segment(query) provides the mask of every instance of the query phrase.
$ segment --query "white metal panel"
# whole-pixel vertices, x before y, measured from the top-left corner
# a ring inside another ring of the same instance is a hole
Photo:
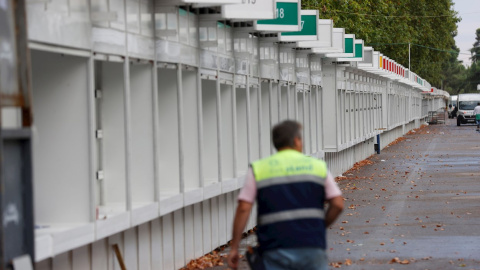
[[[329,50],[333,49],[333,21],[331,20],[320,19],[319,21],[318,19],[318,26],[319,39],[314,41],[301,41],[297,42],[297,47],[304,48],[323,48],[323,50]]]
[[[252,20],[250,19],[276,19],[276,6],[274,0],[242,0],[242,4],[222,5],[222,18],[227,19]]]
[[[219,227],[219,205],[218,201],[219,197],[218,196],[210,199],[211,207],[211,237],[212,249],[214,249],[220,246]]]
[[[203,227],[202,225],[203,233],[203,251],[206,252],[213,250],[216,247],[213,247],[212,242],[212,232],[211,227],[212,229],[211,211],[210,204],[211,200],[204,200],[202,203],[202,209]]]
[[[159,176],[161,193],[168,197],[179,192],[179,181],[171,181],[171,179],[179,179],[179,145],[178,122],[178,106],[179,106],[177,98],[177,77],[176,70],[170,69],[158,69],[158,92],[160,131],[158,140],[160,149],[159,171],[162,173]]]
[[[91,49],[91,29],[89,3],[85,0],[76,0],[72,1],[62,0],[53,0],[46,3],[39,2],[33,3],[27,2],[27,21],[33,23],[28,23],[28,27],[29,39],[45,43],[56,44],[76,48]]]
[[[104,160],[103,169],[105,175],[104,196],[104,200],[108,206],[103,214],[110,215],[126,210],[126,172],[125,168],[126,164],[125,129],[124,107],[125,97],[123,93],[124,85],[122,78],[124,78],[122,63],[114,63],[104,62],[101,66],[101,73],[102,75],[100,85],[102,94],[101,103],[101,118],[102,128],[104,135],[102,139],[103,145]],[[99,211],[103,212],[103,208]]]
[[[184,126],[183,124],[184,132],[184,148],[188,154],[184,155],[184,167],[185,189],[186,191],[201,187],[199,175],[200,171],[199,164],[199,129],[197,116],[198,108],[198,104],[197,99],[199,94],[197,84],[197,70],[183,70],[183,100]]]
[[[174,236],[173,241],[174,241],[173,245],[174,249],[174,263],[175,269],[179,269],[186,265],[185,258],[185,252],[184,247],[185,243],[184,226],[184,209],[174,211],[173,216],[174,217],[173,222],[174,229],[173,230]],[[177,244],[182,243],[184,244]]]
[[[233,108],[232,104],[233,98],[233,85],[220,84],[221,97],[222,123],[221,122],[222,140],[222,160],[221,164],[222,166],[222,182],[234,178],[234,170],[233,143],[233,123],[234,125],[233,116]]]
[[[56,256],[52,259],[53,263],[52,264],[52,269],[55,270],[71,270],[72,268],[72,262],[70,254],[70,252],[66,252]]]
[[[154,220],[150,223],[151,227],[151,239],[150,237],[151,245],[150,249],[151,255],[151,262],[152,270],[160,270],[164,269],[163,266],[163,245],[162,230],[161,226],[162,226],[161,218],[159,218]]]
[[[217,131],[216,94],[216,85],[214,81],[202,80],[202,86],[203,132],[204,132],[203,137],[204,139],[203,144],[204,148],[203,157],[203,170],[205,187],[218,181],[218,146]]]
[[[176,260],[175,256],[174,233],[174,227],[173,214],[169,214],[162,217],[162,240],[163,244],[162,247],[163,255],[162,253],[163,263],[163,269],[175,269],[180,267],[175,267],[175,260]]]
[[[150,230],[150,223],[145,223],[137,227],[138,236],[137,234],[138,240],[138,250],[134,251],[138,253],[138,269],[144,270],[148,270],[152,269],[151,265],[152,265],[151,242],[152,236]]]
[[[217,231],[219,238],[219,244],[218,246],[226,244],[230,236],[227,236],[227,230],[228,232],[227,225],[227,213],[226,196],[227,195],[223,194],[219,196],[218,195],[218,199],[219,217],[218,215],[219,220],[218,231]]]
[[[81,247],[80,247],[72,251],[72,270],[86,270],[90,269],[90,265],[84,262],[89,262],[91,258],[90,255],[90,251],[89,247],[86,245]]]
[[[137,228],[131,228],[123,232],[124,242],[124,246],[123,250],[124,250],[123,256],[127,269],[131,269],[134,270],[138,269],[138,251],[137,253],[138,248],[137,243],[138,243],[137,234]]]
[[[91,246],[91,252],[92,256],[91,260],[92,264],[92,269],[108,269],[108,244],[106,239],[100,239],[102,240],[95,241]]]
[[[194,236],[195,238],[194,231],[194,208],[192,205],[184,208],[184,218],[183,222],[184,230],[184,243],[185,257],[185,261],[188,262],[191,260],[195,258],[195,251]]]
[[[192,246],[194,247],[194,257],[197,258],[201,256],[205,253],[203,248],[204,238],[203,232],[202,209],[202,203],[198,203],[193,205],[193,229],[194,241]]]
[[[248,167],[248,154],[247,147],[248,149],[247,136],[247,103],[246,99],[247,97],[245,88],[237,88],[235,92],[236,92],[236,108],[237,136],[237,162],[236,166],[237,170],[237,176],[245,175]]]
[[[88,80],[87,59],[76,57],[63,56],[42,52],[32,51],[32,86],[35,123],[37,134],[34,139],[33,152],[35,183],[35,216],[36,224],[68,223],[85,223],[90,221],[89,185],[88,144],[88,102],[87,98]],[[66,173],[70,177],[64,177]]]
[[[132,118],[132,172],[131,174],[134,185],[132,187],[132,194],[133,202],[152,202],[155,200],[154,195],[154,150],[153,117],[153,101],[152,70],[150,65],[131,65],[130,71]]]

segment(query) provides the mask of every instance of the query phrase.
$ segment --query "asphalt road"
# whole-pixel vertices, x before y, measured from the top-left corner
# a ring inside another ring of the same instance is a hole
[[[333,264],[330,268],[339,267],[349,269],[480,269],[480,133],[475,131],[475,126],[469,125],[457,127],[455,121],[451,120],[445,125],[432,125],[405,136],[405,140],[391,146],[369,159],[373,164],[363,166],[356,171],[345,173],[346,178],[339,182],[345,197],[346,209],[335,225],[328,231],[329,257]]]
[[[328,250],[331,269],[363,269],[367,270],[388,269],[480,269],[480,133],[476,132],[474,125],[456,126],[455,120],[449,120],[446,125],[431,125],[405,136],[403,140],[382,150],[381,154],[370,156],[366,165],[358,166],[345,174],[338,182],[345,196],[345,211],[334,225],[328,229]],[[248,269],[243,261],[241,269]],[[227,269],[224,265],[213,269]],[[221,253],[226,255],[228,248]]]

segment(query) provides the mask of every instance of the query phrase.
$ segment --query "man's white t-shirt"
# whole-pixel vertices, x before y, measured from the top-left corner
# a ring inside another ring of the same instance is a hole
[[[474,108],[473,112],[473,116],[474,115],[480,114],[480,105],[478,105]]]

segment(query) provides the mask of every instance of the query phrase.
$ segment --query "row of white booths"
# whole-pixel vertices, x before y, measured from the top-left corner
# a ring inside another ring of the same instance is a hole
[[[381,148],[413,128],[418,128],[429,111],[445,106],[446,93],[432,88],[424,79],[339,28],[335,28],[331,20],[319,20],[318,11],[300,10],[301,0],[51,0],[28,1],[28,24],[32,66],[34,121],[35,255],[36,269],[119,269],[118,257],[112,247],[117,245],[128,269],[179,269],[190,260],[228,243],[238,191],[242,187],[249,162],[275,153],[270,141],[270,128],[281,120],[295,119],[303,123],[304,153],[327,160],[333,175],[340,175],[356,162],[374,154],[374,143]],[[18,111],[4,111],[2,122],[6,128],[18,126],[20,117]],[[256,225],[254,213],[247,228]]]

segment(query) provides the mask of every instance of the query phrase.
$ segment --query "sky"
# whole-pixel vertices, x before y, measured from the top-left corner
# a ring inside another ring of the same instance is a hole
[[[458,59],[463,61],[464,65],[471,65],[470,55],[465,54],[470,54],[469,49],[471,49],[473,44],[475,41],[475,32],[477,28],[480,28],[480,0],[453,0],[454,4],[454,8],[459,14],[462,19],[458,24],[458,34],[455,38],[456,44],[460,49],[460,54]]]

